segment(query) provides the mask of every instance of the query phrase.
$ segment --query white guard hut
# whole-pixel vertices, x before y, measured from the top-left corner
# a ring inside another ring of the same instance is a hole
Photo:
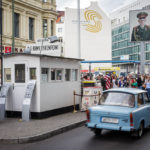
[[[66,112],[73,111],[73,93],[74,89],[79,94],[81,89],[80,74],[80,63],[81,59],[67,58],[56,56],[50,56],[42,54],[35,54],[17,53],[15,54],[10,54],[4,55],[3,67],[4,71],[4,83],[10,83],[14,86],[9,93],[6,104],[6,110],[8,116],[12,115],[21,115],[23,102],[25,94],[27,83],[31,80],[36,80],[36,85],[34,93],[31,102],[31,110],[30,108],[32,118],[42,118],[57,114]],[[76,105],[79,106],[80,100],[78,96],[76,99]]]

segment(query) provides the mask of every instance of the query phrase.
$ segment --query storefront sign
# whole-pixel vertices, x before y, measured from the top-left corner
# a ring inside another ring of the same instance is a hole
[[[5,53],[11,53],[11,47],[6,46],[5,49]]]
[[[26,48],[29,49],[30,49],[31,53],[34,54],[42,54],[54,56],[61,56],[61,43],[59,42],[54,43],[50,43],[45,41],[44,43],[39,43],[31,45],[27,45]]]
[[[120,71],[120,67],[97,67],[93,69],[96,71]]]
[[[129,55],[121,55],[120,58],[120,60],[129,60]]]

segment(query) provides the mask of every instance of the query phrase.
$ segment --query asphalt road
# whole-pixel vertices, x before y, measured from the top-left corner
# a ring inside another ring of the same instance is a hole
[[[145,133],[141,139],[137,139],[132,137],[131,138],[129,133],[124,132],[104,131],[102,132],[102,136],[98,137],[94,135],[95,134],[85,127],[81,127],[53,137],[46,140],[34,143],[26,144],[0,144],[0,150],[150,150],[150,129],[147,129]]]

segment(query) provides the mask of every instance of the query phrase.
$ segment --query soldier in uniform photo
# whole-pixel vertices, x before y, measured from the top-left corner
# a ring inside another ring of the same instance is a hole
[[[131,41],[149,41],[150,39],[150,26],[149,26],[145,24],[146,22],[146,18],[148,15],[149,14],[145,12],[141,12],[137,14],[137,18],[138,18],[139,25],[133,28],[132,33]]]

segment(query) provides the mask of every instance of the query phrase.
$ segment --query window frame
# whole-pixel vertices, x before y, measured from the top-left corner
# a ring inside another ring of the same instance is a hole
[[[26,64],[18,64],[14,64],[15,69],[13,70],[15,70],[14,73],[14,79],[15,83],[26,83]],[[24,80],[22,81],[16,81],[16,66],[19,65],[17,66],[22,65],[24,65],[24,69],[23,67],[24,71]]]

